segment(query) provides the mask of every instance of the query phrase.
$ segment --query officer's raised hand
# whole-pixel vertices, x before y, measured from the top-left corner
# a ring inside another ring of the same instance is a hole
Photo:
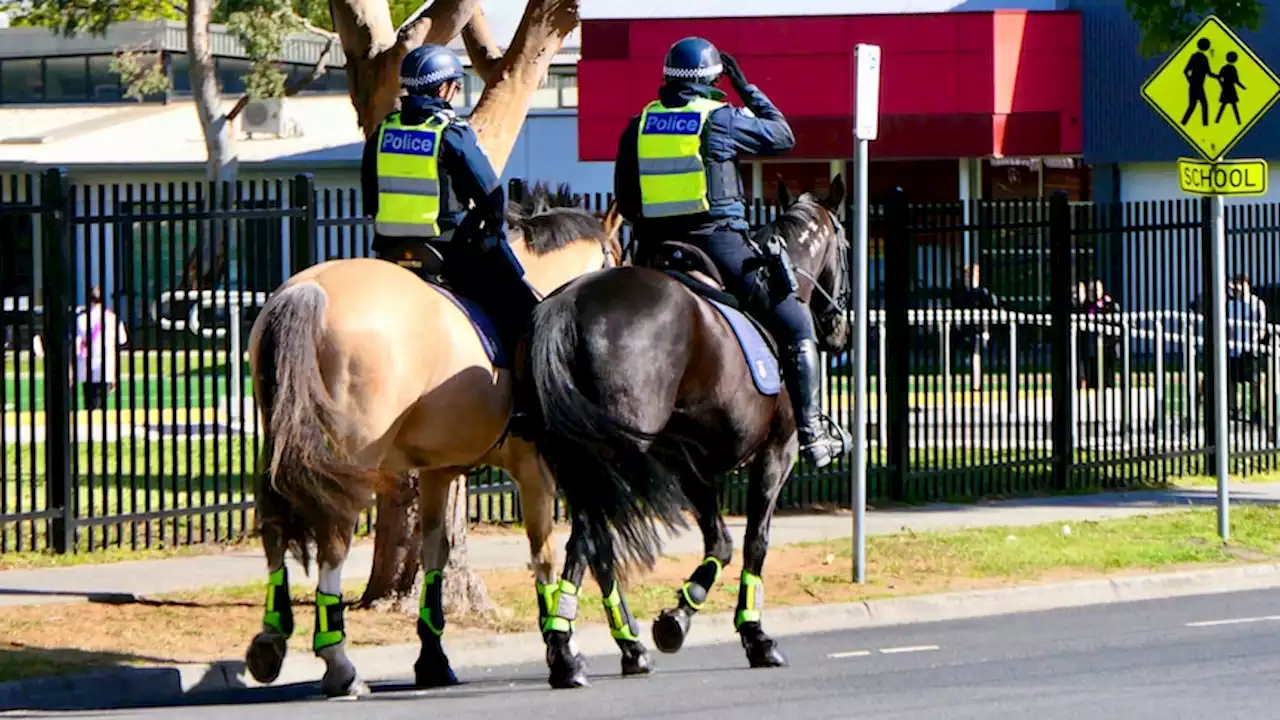
[[[729,80],[734,90],[740,95],[749,84],[744,74],[736,60],[733,56],[726,52],[721,52],[720,57],[724,70],[724,74]]]

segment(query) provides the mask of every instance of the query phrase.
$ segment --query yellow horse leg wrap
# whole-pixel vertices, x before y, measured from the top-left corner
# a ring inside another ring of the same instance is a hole
[[[542,632],[555,631],[569,633],[573,632],[578,606],[578,588],[570,581],[561,579],[558,583],[550,584],[536,583],[538,596],[540,616],[540,628]]]
[[[735,618],[735,629],[746,623],[761,621],[764,599],[764,587],[761,577],[744,570],[741,575],[739,596]]]
[[[286,566],[282,566],[269,574],[265,609],[263,621],[264,626],[272,628],[285,638],[291,637],[294,630],[294,622]]]
[[[631,613],[615,582],[608,595],[604,597],[603,604],[612,635],[615,640],[635,642],[639,639],[639,627],[634,617]]]

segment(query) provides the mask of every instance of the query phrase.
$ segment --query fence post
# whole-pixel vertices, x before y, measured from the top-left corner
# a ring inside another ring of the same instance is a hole
[[[1053,474],[1053,486],[1065,491],[1070,485],[1075,456],[1075,406],[1074,399],[1075,379],[1071,374],[1072,334],[1071,313],[1072,277],[1073,267],[1071,211],[1066,192],[1058,191],[1051,197],[1049,211],[1049,230],[1051,269],[1050,298],[1052,325],[1051,359]]]
[[[291,251],[291,275],[317,263],[316,252],[317,236],[317,223],[314,178],[310,173],[303,173],[295,176],[291,184],[290,193],[290,207],[296,211],[291,217],[290,241]]]
[[[71,440],[71,384],[69,369],[74,357],[72,350],[73,304],[75,297],[74,279],[73,226],[74,198],[64,169],[50,169],[43,174],[41,182],[42,230],[42,265],[44,358],[45,466],[48,508],[59,513],[51,521],[49,540],[55,553],[65,554],[75,550],[76,512],[71,456],[73,451]]]
[[[908,312],[910,287],[913,283],[911,269],[915,251],[910,232],[906,198],[900,187],[891,192],[885,207],[886,219],[884,249],[884,319],[882,339],[887,357],[895,359],[886,368],[887,435],[885,464],[889,472],[890,497],[897,501],[906,500],[907,478],[910,469],[909,400],[909,381],[911,370],[911,336]]]

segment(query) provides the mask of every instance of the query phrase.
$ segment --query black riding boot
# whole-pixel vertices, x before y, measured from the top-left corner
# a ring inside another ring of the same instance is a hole
[[[496,325],[501,341],[514,370],[518,344],[528,330],[533,310],[541,300],[536,290],[525,281],[523,270],[518,261],[505,246],[485,250],[486,265],[492,274],[488,276],[487,291],[483,294],[487,302],[481,303],[486,312]],[[528,439],[532,439],[528,421],[525,393],[516,392],[510,428],[513,434]]]
[[[824,467],[834,459],[847,453],[851,448],[851,439],[837,424],[826,423],[821,411],[821,388],[819,355],[815,342],[806,339],[785,348],[783,352],[784,370],[783,374],[795,413],[800,451],[816,469]],[[827,431],[827,424],[833,427],[840,435],[834,438]]]

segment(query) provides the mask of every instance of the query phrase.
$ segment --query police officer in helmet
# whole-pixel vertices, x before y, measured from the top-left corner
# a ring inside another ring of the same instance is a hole
[[[819,357],[811,315],[787,280],[789,259],[781,249],[764,263],[750,242],[743,188],[737,160],[741,152],[763,157],[777,155],[794,148],[794,135],[784,116],[758,88],[748,82],[734,58],[700,37],[688,37],[673,44],[666,55],[663,72],[665,82],[654,101],[630,122],[619,142],[614,182],[619,212],[632,223],[641,252],[665,240],[678,240],[698,246],[713,259],[733,295],[769,328],[781,345],[785,379],[795,411],[801,450],[812,464],[821,468],[849,450],[848,438],[829,435],[821,414]],[[725,76],[747,109],[735,108],[724,102],[725,95],[713,86]],[[680,138],[696,134],[700,141],[691,145]]]
[[[497,326],[503,343],[510,349],[522,333],[538,297],[523,279],[524,271],[507,244],[503,187],[472,128],[455,114],[450,104],[461,90],[464,70],[455,53],[440,45],[424,45],[408,53],[400,65],[400,83],[404,92],[398,109],[389,114],[365,145],[362,168],[364,213],[375,217],[374,251],[380,258],[397,260],[428,243],[443,259],[440,275],[457,292],[480,304]],[[451,193],[463,207],[471,205],[469,212],[449,206]]]

